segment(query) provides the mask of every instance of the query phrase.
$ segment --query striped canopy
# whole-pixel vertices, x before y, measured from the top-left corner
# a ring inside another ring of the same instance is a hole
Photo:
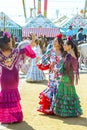
[[[40,14],[41,15],[39,15],[35,18],[25,25],[25,27],[23,27],[22,32],[23,37],[28,37],[30,33],[31,32],[35,33],[37,36],[44,35],[46,35],[46,37],[55,37],[55,34],[56,36],[59,32],[59,29],[48,19],[44,17],[44,16]]]
[[[41,35],[46,35],[46,37],[54,37],[59,33],[59,29],[55,28],[23,28],[22,31],[22,36],[24,37],[28,37],[30,33],[31,32],[37,35],[37,37]]]

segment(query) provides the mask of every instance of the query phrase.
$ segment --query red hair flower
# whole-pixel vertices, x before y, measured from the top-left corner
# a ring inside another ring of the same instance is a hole
[[[56,36],[56,37],[61,39],[62,38],[62,34],[61,33],[57,35]]]
[[[70,36],[68,37],[67,38],[68,42],[69,41],[73,38]]]

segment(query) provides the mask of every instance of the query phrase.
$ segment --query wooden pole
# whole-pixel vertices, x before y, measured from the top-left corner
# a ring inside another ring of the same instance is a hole
[[[44,0],[44,16],[47,17],[47,6],[48,0]]]
[[[87,11],[87,0],[85,0],[85,4],[84,13],[84,19],[86,17]]]
[[[23,8],[25,20],[27,18],[26,13],[25,1],[26,0],[22,0]]]
[[[38,12],[36,13],[41,14],[41,0],[38,0]]]

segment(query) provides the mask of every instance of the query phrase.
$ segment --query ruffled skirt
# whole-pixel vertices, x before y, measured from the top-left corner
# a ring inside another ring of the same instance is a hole
[[[20,97],[19,93],[17,89],[13,89],[11,90],[2,90],[0,93],[0,122],[2,123],[6,123],[4,124],[9,123],[21,122],[23,119],[23,114],[21,108],[20,101]]]
[[[73,85],[71,86],[68,84],[61,82],[58,89],[58,93],[56,95],[55,104],[54,108],[54,112],[55,114],[60,116],[63,117],[76,117],[81,115],[82,114],[82,110],[80,104],[79,98],[77,94],[76,93],[75,87]]]
[[[49,87],[44,90],[44,91],[40,93],[39,97],[40,99],[40,103],[39,101],[40,106],[37,111],[41,112],[45,114],[54,114],[53,110],[55,99],[56,94],[57,90],[58,90],[57,85],[56,85],[53,83],[55,85],[52,86],[50,86],[52,83],[53,82],[50,83],[49,83],[48,87],[49,85]]]
[[[26,77],[26,81],[40,81],[45,80],[45,75],[43,71],[38,69],[39,68],[35,65],[31,65],[27,73]]]

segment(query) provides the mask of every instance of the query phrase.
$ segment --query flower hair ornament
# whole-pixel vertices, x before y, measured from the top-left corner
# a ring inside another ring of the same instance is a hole
[[[11,37],[10,33],[6,32],[3,32],[3,36],[7,36],[5,37],[10,38]]]
[[[68,36],[67,39],[67,41],[71,41],[71,43],[75,44],[71,36]]]
[[[70,37],[69,35],[67,38],[68,41],[71,41],[72,39],[71,35]]]
[[[62,34],[61,33],[57,35],[56,34],[56,38],[60,38],[61,39],[62,38]]]

